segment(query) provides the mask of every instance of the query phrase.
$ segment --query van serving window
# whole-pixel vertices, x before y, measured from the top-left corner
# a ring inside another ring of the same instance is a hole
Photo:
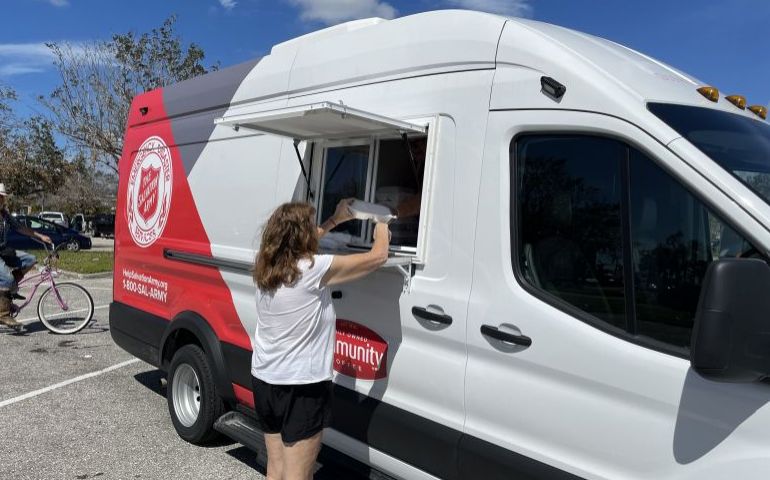
[[[295,152],[308,188],[306,196],[316,207],[319,221],[331,215],[338,202],[344,198],[355,198],[388,206],[399,212],[399,219],[392,224],[391,256],[385,266],[398,267],[404,275],[406,288],[408,290],[414,264],[422,262],[423,252],[419,249],[418,233],[423,202],[422,196],[426,165],[429,127],[435,120],[431,117],[415,123],[349,107],[341,103],[320,102],[306,105],[228,115],[215,120],[215,124],[286,137],[293,140]],[[371,246],[373,226],[371,222],[357,220],[337,227],[323,239],[321,246],[322,251],[350,252]],[[299,142],[308,142],[310,152],[300,153]]]
[[[325,140],[374,136],[374,135],[411,133],[424,135],[426,127],[349,107],[341,103],[321,102],[312,104],[285,108],[232,115],[216,119],[215,124],[248,129],[287,137],[297,140]]]

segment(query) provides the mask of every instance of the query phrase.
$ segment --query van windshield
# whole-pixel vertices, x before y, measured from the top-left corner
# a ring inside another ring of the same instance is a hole
[[[707,108],[659,103],[651,103],[647,105],[651,112],[660,118],[718,164],[733,174],[770,204],[770,124],[739,115]]]

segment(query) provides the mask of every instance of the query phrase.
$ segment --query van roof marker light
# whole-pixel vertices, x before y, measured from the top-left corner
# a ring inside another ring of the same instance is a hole
[[[713,102],[717,102],[719,98],[719,91],[716,87],[705,86],[697,89],[697,91],[703,95],[704,97]]]
[[[543,76],[541,79],[541,91],[553,99],[557,101],[561,100],[561,99],[566,92],[566,86],[560,83],[551,77]]]
[[[746,109],[747,102],[745,97],[740,95],[731,95],[726,97],[727,100],[742,110]]]
[[[749,110],[764,120],[766,120],[768,111],[767,107],[758,105],[754,105],[749,107]]]

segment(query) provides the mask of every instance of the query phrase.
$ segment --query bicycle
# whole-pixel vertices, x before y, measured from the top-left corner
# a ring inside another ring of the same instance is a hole
[[[94,312],[94,302],[89,292],[80,285],[69,282],[56,283],[55,279],[59,274],[56,266],[59,256],[57,251],[61,248],[66,248],[66,243],[52,249],[45,245],[47,256],[37,274],[31,275],[19,281],[19,288],[16,294],[16,298],[24,298],[25,302],[19,305],[13,304],[11,310],[11,316],[15,318],[26,307],[31,304],[40,286],[46,282],[50,285],[41,295],[37,304],[37,315],[42,324],[51,332],[57,334],[73,334],[79,332],[88,325],[93,318]],[[19,326],[16,331],[22,331],[24,326]]]

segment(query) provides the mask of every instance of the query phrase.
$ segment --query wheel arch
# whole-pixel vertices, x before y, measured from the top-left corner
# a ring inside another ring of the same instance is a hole
[[[218,392],[225,401],[235,401],[235,396],[227,366],[219,339],[210,324],[199,314],[190,311],[186,311],[178,314],[170,323],[163,335],[160,343],[161,347],[159,353],[159,364],[164,371],[168,371],[169,366],[175,352],[184,345],[196,344],[203,350],[213,371]]]

